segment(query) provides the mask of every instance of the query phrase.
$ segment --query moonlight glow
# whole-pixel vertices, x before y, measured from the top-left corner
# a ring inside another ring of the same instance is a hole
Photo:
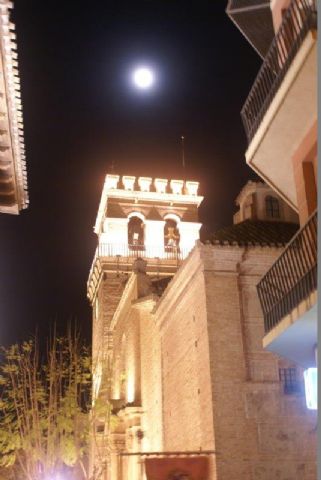
[[[136,87],[137,87],[141,89],[147,89],[151,88],[154,82],[154,75],[151,69],[150,69],[146,67],[140,67],[135,70],[133,74],[133,81]]]

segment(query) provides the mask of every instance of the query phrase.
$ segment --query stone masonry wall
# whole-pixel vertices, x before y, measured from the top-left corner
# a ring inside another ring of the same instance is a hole
[[[144,434],[142,445],[144,451],[161,451],[163,446],[162,398],[162,373],[161,344],[160,332],[155,320],[154,316],[150,313],[152,305],[147,301],[147,306],[140,308],[140,324],[141,376],[141,397],[143,410],[142,421],[142,427]]]
[[[102,273],[102,277],[96,299],[93,305],[93,357],[94,359],[100,356],[105,356],[107,352],[109,344],[111,338],[109,334],[110,324],[123,292],[128,278],[128,276]]]
[[[163,409],[164,451],[177,451],[210,450],[214,449],[213,436],[213,423],[211,405],[211,398],[209,360],[206,319],[206,302],[203,275],[197,250],[194,250],[179,270],[167,288],[156,310],[155,319],[161,333],[162,353]]]
[[[315,454],[315,434],[316,418],[314,413],[307,410],[304,404],[304,396],[284,395],[278,376],[278,365],[283,361],[270,353],[263,351],[262,343],[263,333],[263,320],[255,286],[276,257],[280,253],[279,249],[263,248],[250,248],[202,246],[202,255],[204,263],[210,356],[215,441],[217,453],[217,480],[311,480],[316,478],[314,458]]]
[[[306,409],[304,397],[299,395],[285,395],[279,380],[279,366],[290,366],[289,362],[263,350],[263,319],[255,285],[280,253],[278,248],[258,247],[242,248],[238,247],[203,245],[199,243],[183,263],[159,300],[150,293],[148,276],[141,273],[132,275],[127,282],[117,277],[105,278],[100,287],[96,323],[94,329],[96,346],[100,341],[105,346],[111,328],[113,332],[112,350],[114,370],[113,397],[123,399],[125,449],[151,451],[186,451],[215,450],[216,454],[210,456],[210,480],[315,480],[315,440],[316,414]],[[134,435],[138,428],[142,430],[143,438],[132,444],[129,436]],[[134,479],[135,464],[125,480],[143,480],[137,473]],[[130,419],[135,409],[136,421]]]

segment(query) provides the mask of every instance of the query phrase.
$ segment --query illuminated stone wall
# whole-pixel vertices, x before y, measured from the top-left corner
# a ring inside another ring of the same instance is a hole
[[[169,451],[213,449],[213,424],[211,402],[210,375],[210,361],[207,334],[207,319],[205,285],[199,255],[198,248],[188,259],[176,275],[161,298],[155,313],[155,320],[160,329],[161,334],[163,371],[162,369],[163,397],[164,449]]]
[[[144,437],[142,443],[142,451],[163,451],[163,433],[162,402],[162,356],[160,334],[159,329],[153,317],[150,312],[152,305],[149,301],[145,304],[140,306],[140,329],[141,335],[140,339],[141,359],[141,399],[143,408],[142,423],[142,429],[144,433]]]
[[[145,480],[139,455],[118,457],[120,453],[196,451],[216,451],[216,455],[210,455],[210,480],[315,480],[315,439],[316,413],[306,409],[304,395],[285,395],[279,376],[279,368],[289,368],[294,366],[262,349],[263,318],[256,290],[257,283],[279,255],[282,248],[205,245],[198,242],[187,258],[173,270],[159,272],[151,270],[148,261],[132,259],[127,271],[116,271],[107,255],[96,259],[96,267],[92,270],[93,338],[93,352],[101,367],[94,386],[98,393],[106,395],[119,419],[117,429],[109,432],[104,444],[110,449],[108,480]],[[159,220],[157,207],[149,212],[154,219],[145,219],[147,229],[163,221],[169,210],[167,205]],[[139,182],[142,195],[150,195],[150,179],[140,177]],[[134,185],[133,177],[125,177],[124,191],[132,196]],[[119,208],[124,209],[125,202],[115,201],[110,203],[116,218],[120,218]],[[191,216],[180,236],[189,237],[188,226],[200,227]],[[109,233],[104,231],[105,213],[101,213],[101,229],[97,231],[100,237]],[[146,204],[142,204],[140,214],[148,217]],[[182,185],[171,185],[179,197]],[[154,286],[165,279],[165,283],[159,290]],[[156,195],[170,195],[158,190]],[[164,189],[165,179],[158,189]],[[118,180],[113,178],[115,188]]]
[[[211,480],[299,480],[316,478],[314,461],[316,414],[306,409],[304,395],[285,395],[279,379],[279,367],[286,368],[291,364],[262,349],[263,319],[256,291],[257,282],[279,254],[280,249],[265,247],[242,248],[238,247],[203,245],[199,243],[171,281],[159,299],[152,291],[151,276],[141,272],[131,274],[110,323],[113,339],[112,354],[114,367],[112,401],[118,402],[120,423],[117,432],[109,437],[117,440],[115,459],[120,451],[135,452],[216,450],[217,455],[210,457]],[[122,480],[144,480],[138,456],[122,459]],[[119,479],[119,462],[114,461],[110,479]]]
[[[212,479],[247,480],[288,480],[315,479],[316,414],[306,409],[304,395],[285,395],[279,379],[279,367],[294,366],[262,349],[263,319],[256,291],[257,282],[279,254],[279,249],[254,247],[248,248],[203,246],[197,248],[175,276],[159,304],[155,318],[163,312],[163,325],[161,329],[163,357],[163,372],[164,450],[197,449],[215,449],[218,453],[212,468]]]

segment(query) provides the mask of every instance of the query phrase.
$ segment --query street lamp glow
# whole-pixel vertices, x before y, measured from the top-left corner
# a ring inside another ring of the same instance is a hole
[[[154,81],[154,75],[152,71],[149,68],[145,67],[140,67],[135,70],[133,74],[133,81],[136,86],[141,89],[147,89],[151,87],[153,85]]]
[[[308,409],[317,410],[318,408],[318,396],[317,392],[318,376],[318,368],[309,368],[304,371],[305,395],[306,393],[306,404]]]

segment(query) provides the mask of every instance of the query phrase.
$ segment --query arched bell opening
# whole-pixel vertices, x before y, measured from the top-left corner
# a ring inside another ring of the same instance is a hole
[[[144,223],[142,219],[137,216],[133,216],[129,219],[128,226],[128,241],[129,249],[136,251],[136,250],[140,250],[144,249]]]
[[[175,220],[171,219],[167,219],[165,222],[164,231],[164,238],[165,252],[171,253],[175,253],[179,252],[180,235],[179,231],[177,227],[177,223]]]

